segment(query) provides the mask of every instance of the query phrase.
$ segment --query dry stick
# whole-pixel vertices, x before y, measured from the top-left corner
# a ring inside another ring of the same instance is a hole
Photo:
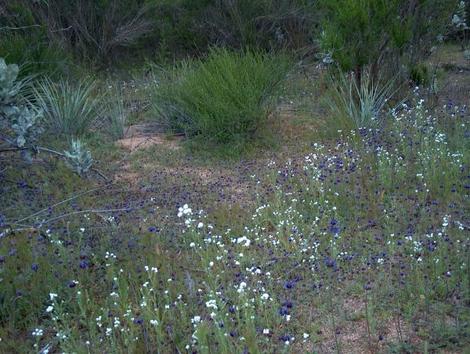
[[[42,26],[38,24],[34,24],[34,25],[23,26],[15,27],[8,26],[0,27],[0,30],[19,30],[33,28],[38,27],[42,27]]]
[[[20,30],[32,28],[43,27],[43,26],[38,24],[34,24],[34,25],[23,26],[15,27],[8,26],[0,27],[0,30]],[[69,26],[69,27],[57,29],[58,30],[52,30],[49,32],[53,33],[57,32],[66,31],[72,28],[72,26]]]
[[[66,156],[65,154],[51,149],[39,146],[38,146],[34,148],[38,151],[48,152],[48,153],[56,155],[65,158]],[[4,148],[0,149],[0,154],[1,152],[20,151],[27,150],[27,148],[15,147],[10,147],[8,148]],[[90,170],[96,173],[101,177],[107,182],[110,182],[111,180],[99,170],[95,168],[90,168]]]
[[[373,353],[371,337],[371,333],[369,319],[369,314],[368,299],[367,290],[365,290],[365,302],[366,320],[367,329],[368,339],[368,344],[370,352]]]
[[[78,211],[76,211],[64,214],[61,215],[47,220],[41,223],[43,224],[47,224],[73,215],[89,213],[95,213],[99,214],[100,213],[114,212],[123,211],[129,211],[133,209],[131,208],[122,208],[118,209],[90,209]]]
[[[31,218],[49,210],[51,208],[53,208],[62,204],[66,203],[79,197],[93,192],[98,190],[102,188],[103,187],[97,187],[74,195],[66,199],[54,204],[47,207],[19,220],[18,220],[14,223],[17,224],[23,221]]]

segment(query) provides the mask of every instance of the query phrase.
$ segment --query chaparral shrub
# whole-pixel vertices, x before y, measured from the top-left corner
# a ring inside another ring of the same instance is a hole
[[[394,0],[321,0],[319,4],[319,9],[322,13],[321,27],[322,31],[319,40],[322,51],[329,56],[344,70],[354,70],[359,73],[362,67],[366,65],[371,65],[377,70],[380,63],[387,62],[392,72],[400,66],[400,59],[406,59],[404,64],[416,62],[427,52],[438,35],[443,33],[450,22],[456,1],[424,0],[420,1]]]
[[[274,95],[279,84],[287,73],[289,66],[289,60],[283,55],[276,56],[249,51],[238,53],[223,49],[213,49],[205,60],[187,61],[174,70],[164,73],[164,78],[156,88],[154,106],[159,119],[167,124],[172,131],[179,133],[184,133],[187,137],[202,136],[206,139],[216,143],[229,143],[239,139],[248,139],[253,136],[274,109],[273,102]]]

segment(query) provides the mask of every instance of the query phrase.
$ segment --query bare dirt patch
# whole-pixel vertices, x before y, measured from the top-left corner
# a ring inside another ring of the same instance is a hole
[[[146,149],[155,146],[161,146],[168,149],[176,150],[181,147],[179,143],[181,139],[168,139],[162,136],[155,135],[157,136],[138,136],[127,138],[122,139],[117,141],[116,144],[121,147],[132,152],[142,149]]]

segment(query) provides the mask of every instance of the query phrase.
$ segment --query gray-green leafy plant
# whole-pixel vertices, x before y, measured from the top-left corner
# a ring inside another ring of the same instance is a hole
[[[20,87],[17,81],[17,77],[19,72],[19,68],[18,65],[14,64],[7,65],[4,59],[0,57],[0,102],[2,106],[2,112],[9,105],[13,103],[19,91]]]
[[[18,80],[19,68],[17,64],[7,64],[3,58],[0,58],[0,104],[1,126],[6,130],[10,131],[14,136],[3,137],[9,144],[19,148],[33,147],[36,143],[43,131],[41,126],[42,112],[27,102],[20,99],[19,94],[24,87],[28,79],[24,80]]]
[[[95,82],[87,79],[74,84],[69,81],[63,80],[56,83],[48,79],[39,82],[35,90],[36,98],[39,106],[44,112],[46,128],[52,132],[63,136],[69,139],[80,137],[84,135],[91,129],[94,123],[96,128],[100,123],[99,119],[104,111],[100,97],[95,95]]]
[[[32,144],[38,141],[40,136],[44,130],[40,123],[43,116],[41,111],[36,110],[32,107],[22,106],[19,107],[15,106],[11,111],[10,115],[10,119],[12,123],[11,127],[16,136],[15,140],[16,144],[19,148],[24,148],[28,144]]]
[[[452,25],[454,30],[458,33],[462,33],[461,43],[461,47],[464,52],[464,58],[465,56],[465,49],[467,38],[467,32],[469,29],[467,22],[467,16],[466,5],[465,1],[460,1],[454,14],[452,18]]]
[[[87,173],[90,169],[93,163],[93,160],[90,151],[85,149],[85,148],[81,141],[73,139],[70,145],[70,149],[67,151],[63,151],[67,159],[67,163],[72,170],[81,176]]]
[[[453,26],[458,30],[466,30],[469,28],[466,22],[466,16],[467,18],[466,11],[466,6],[465,1],[460,1],[457,8],[456,12],[453,14],[452,21]]]

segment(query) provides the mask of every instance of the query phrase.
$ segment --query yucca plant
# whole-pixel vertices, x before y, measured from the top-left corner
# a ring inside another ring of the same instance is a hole
[[[357,129],[381,124],[383,111],[394,92],[394,80],[384,83],[381,79],[374,80],[371,73],[370,69],[365,69],[360,80],[352,73],[344,73],[340,71],[331,76],[331,89],[327,98],[327,102],[338,130],[346,130]]]
[[[83,80],[74,85],[69,81],[61,81],[55,83],[48,79],[39,82],[35,90],[34,89],[37,103],[44,112],[46,126],[50,131],[63,136],[69,139],[82,136],[88,132],[92,127],[96,128],[102,123],[98,120],[103,112],[102,101],[99,95],[95,95],[95,83],[91,80]]]

